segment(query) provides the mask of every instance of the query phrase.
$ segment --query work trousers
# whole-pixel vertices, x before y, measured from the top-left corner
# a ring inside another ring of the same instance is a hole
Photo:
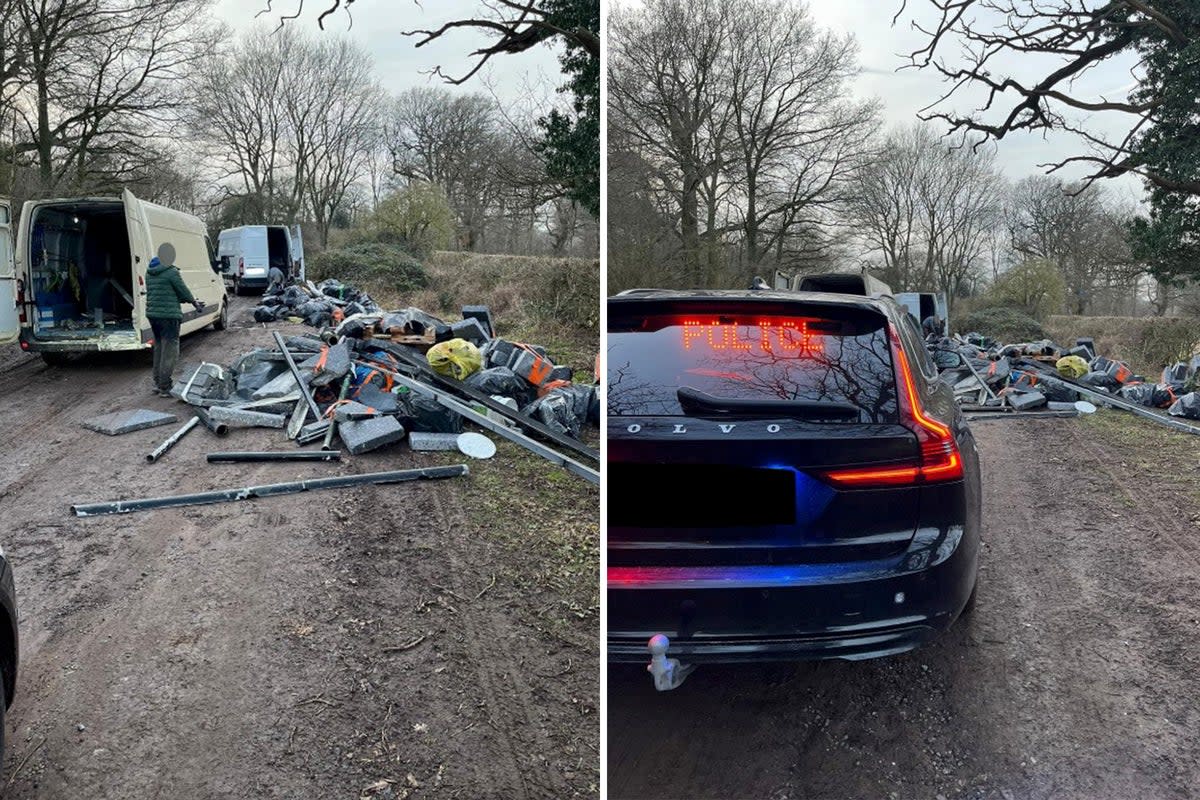
[[[156,388],[168,392],[173,385],[173,375],[179,356],[180,326],[181,319],[149,319],[154,339],[153,344],[153,377]]]

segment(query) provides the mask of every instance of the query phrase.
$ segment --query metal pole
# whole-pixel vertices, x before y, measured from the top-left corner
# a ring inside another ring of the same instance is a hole
[[[163,442],[153,451],[146,455],[146,461],[150,463],[154,463],[169,450],[189,432],[201,422],[199,416],[194,416],[180,428],[171,436]]]
[[[228,432],[228,426],[223,422],[215,421],[211,419],[206,409],[198,407],[194,407],[194,413],[200,420],[210,431],[219,436],[225,436]]]
[[[1081,395],[1098,403],[1104,403],[1171,428],[1200,436],[1200,427],[1196,426],[1158,414],[1143,406],[1138,405],[1119,397],[1090,389],[1069,380],[1065,380]]]
[[[1081,416],[1079,411],[1032,411],[1008,413],[991,411],[987,412],[965,413],[964,417],[970,422],[1004,419],[1015,420],[1033,418],[1067,418]]]
[[[206,460],[210,463],[272,462],[283,461],[341,461],[341,451],[289,451],[285,452],[267,451],[233,451],[231,452],[215,452],[207,455]]]
[[[598,471],[559,453],[519,432],[514,430],[479,413],[474,409],[438,390],[402,375],[391,373],[394,380],[412,390],[432,398],[445,407],[542,457],[595,484],[599,484],[600,476]]]
[[[297,382],[300,391],[315,419],[321,420],[321,412],[313,397],[307,384],[303,380],[301,374],[279,331],[274,331],[273,335],[278,347],[284,355],[289,368]]]
[[[424,479],[429,480],[463,476],[469,473],[468,465],[463,464],[450,466],[382,472],[308,480],[164,497],[71,505],[71,512],[80,517],[116,514],[161,508],[211,504],[319,490],[371,484],[391,484]]]

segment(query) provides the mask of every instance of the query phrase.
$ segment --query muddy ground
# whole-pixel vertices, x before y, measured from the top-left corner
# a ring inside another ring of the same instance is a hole
[[[701,667],[677,692],[656,694],[643,670],[609,668],[608,787],[611,798],[986,798],[1026,800],[1041,798],[1194,798],[1200,779],[1200,448],[1196,439],[1104,411],[1090,419],[976,423],[983,465],[985,545],[976,617],[925,648],[904,656],[860,663],[833,662],[763,667]]]
[[[235,431],[223,440],[197,429],[156,465],[142,457],[174,429],[168,426],[111,438],[81,429],[79,420],[113,410],[141,407],[187,413],[183,404],[150,395],[148,358],[123,356],[94,357],[64,368],[48,368],[38,359],[9,349],[0,354],[0,503],[5,519],[3,545],[14,565],[20,610],[21,672],[9,719],[4,798],[349,798],[368,797],[557,798],[595,796],[599,784],[596,574],[598,493],[588,485],[503,442],[495,460],[473,463],[470,478],[85,519],[69,516],[70,503],[165,494],[464,460],[461,456],[417,454],[402,446],[328,464],[206,465],[203,454],[212,450],[290,448],[278,431]],[[181,361],[230,363],[237,354],[271,342],[269,331],[247,320],[248,300],[240,300],[232,331],[185,337]]]

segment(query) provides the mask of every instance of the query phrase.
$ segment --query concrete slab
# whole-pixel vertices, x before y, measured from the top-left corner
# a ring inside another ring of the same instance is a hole
[[[80,424],[87,429],[113,436],[154,427],[178,422],[179,418],[173,414],[144,409],[115,412],[86,420]]]
[[[350,454],[355,455],[367,452],[401,440],[405,437],[405,429],[394,417],[386,416],[367,420],[340,422],[336,431]]]
[[[231,427],[262,427],[283,429],[286,424],[286,416],[282,414],[272,414],[225,407],[214,407],[209,410],[209,415],[212,420],[218,422],[223,422]]]

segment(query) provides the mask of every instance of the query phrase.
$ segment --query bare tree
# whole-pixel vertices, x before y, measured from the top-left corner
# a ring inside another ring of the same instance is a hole
[[[387,134],[387,145],[391,153],[395,172],[408,179],[422,180],[441,186],[459,218],[467,250],[482,248],[485,226],[503,188],[500,172],[507,154],[507,143],[501,131],[494,101],[481,94],[455,95],[441,88],[414,88],[401,93],[394,103]]]
[[[439,66],[436,71],[451,83],[460,84],[472,78],[493,56],[522,52],[557,38],[579,46],[595,58],[600,54],[600,38],[597,31],[566,21],[571,18],[567,7],[573,0],[489,0],[481,3],[480,15],[448,21],[435,28],[407,31],[404,35],[419,37],[418,47],[428,44],[455,30],[468,29],[486,33],[495,37],[491,43],[470,54],[478,59],[469,73],[457,78],[446,76]],[[343,9],[348,15],[356,0],[330,0],[317,17],[318,24],[323,30],[326,19]],[[302,1],[293,14],[281,16],[280,23],[297,18],[304,12]],[[264,13],[270,10],[272,3],[268,0]]]
[[[296,37],[285,31],[276,35],[260,32],[248,34],[240,39],[234,58],[218,58],[209,62],[199,82],[193,103],[191,123],[196,134],[207,145],[203,151],[210,164],[220,170],[217,180],[222,183],[232,180],[240,195],[250,200],[245,209],[261,220],[273,220],[280,216],[291,218],[297,210],[295,197],[280,197],[283,170],[287,168],[286,144],[287,122],[283,99],[284,65],[290,62],[297,49]]]
[[[734,4],[725,0],[651,0],[638,10],[618,8],[610,14],[609,127],[621,130],[622,139],[637,147],[654,171],[648,190],[668,196],[677,210],[678,230],[685,273],[697,286],[706,283],[701,258],[700,202],[702,194],[709,200],[709,221],[716,223],[716,201],[720,197],[728,104],[730,42],[733,34]]]
[[[237,198],[238,215],[249,222],[295,221],[307,214],[316,225],[320,242],[325,245],[335,217],[349,199],[352,186],[364,176],[372,152],[378,149],[382,123],[380,115],[385,99],[374,77],[371,56],[345,39],[309,38],[289,29],[273,33],[249,33],[240,40],[234,57],[211,63],[198,86],[191,123],[207,154],[219,171],[215,178],[228,195]]]
[[[68,181],[80,187],[117,184],[136,172],[147,156],[145,145],[151,138],[168,134],[183,103],[185,83],[212,50],[213,36],[206,0],[166,0],[131,2],[116,0],[15,0],[16,20],[26,36],[19,68],[25,76],[21,99],[14,104],[23,131],[17,150],[33,154],[45,192]]]
[[[860,172],[849,210],[868,250],[882,259],[884,279],[898,290],[921,290],[935,287],[947,293],[949,299],[961,294],[981,275],[995,231],[1002,218],[1003,183],[994,168],[991,152],[953,148],[930,132],[927,127],[919,124],[891,133],[877,162]]]
[[[364,173],[369,155],[376,142],[380,122],[379,111],[385,96],[372,75],[373,63],[368,53],[345,40],[320,42],[289,62],[285,71],[293,73],[286,98],[292,118],[293,166],[297,183],[317,225],[321,244],[326,245],[334,216],[341,207],[350,189]]]
[[[742,6],[745,13],[734,15],[729,100],[732,120],[729,146],[741,201],[743,244],[749,267],[756,267],[769,252],[780,250],[792,229],[814,220],[815,213],[842,200],[842,187],[865,160],[876,119],[878,103],[846,101],[847,85],[857,71],[857,48],[852,38],[816,28],[806,6],[783,0]]]
[[[1066,281],[1069,310],[1077,315],[1089,311],[1097,288],[1111,284],[1129,284],[1141,269],[1133,264],[1124,232],[1132,212],[1117,205],[1099,185],[1066,184],[1049,176],[1031,176],[1018,183],[1014,190],[1009,224],[1014,249],[1024,257],[1043,259],[1057,266]]]
[[[1134,172],[1164,190],[1200,196],[1200,180],[1182,178],[1144,151],[1138,137],[1165,121],[1163,109],[1189,95],[1176,93],[1193,85],[1188,72],[1182,69],[1145,69],[1146,60],[1179,53],[1195,69],[1194,56],[1185,55],[1195,44],[1195,4],[1189,0],[1131,0],[1038,2],[1034,0],[928,0],[939,18],[933,28],[911,23],[928,38],[925,45],[910,55],[910,65],[939,73],[951,88],[929,108],[937,108],[960,92],[975,88],[984,93],[976,112],[929,111],[924,118],[944,120],[955,130],[1000,140],[1013,132],[1063,130],[1079,137],[1087,151],[1044,165],[1053,171],[1071,164],[1084,164],[1094,169],[1084,183]],[[1127,99],[1083,95],[1075,81],[1095,66],[1125,53],[1137,53],[1142,59],[1133,76],[1139,86]],[[1108,138],[1088,126],[1088,119],[1101,111],[1126,119],[1124,135]],[[1036,64],[1033,81],[1007,68],[1006,59],[1016,55],[1022,64]],[[953,57],[945,58],[942,51],[953,49]],[[902,4],[897,20],[906,12]]]

